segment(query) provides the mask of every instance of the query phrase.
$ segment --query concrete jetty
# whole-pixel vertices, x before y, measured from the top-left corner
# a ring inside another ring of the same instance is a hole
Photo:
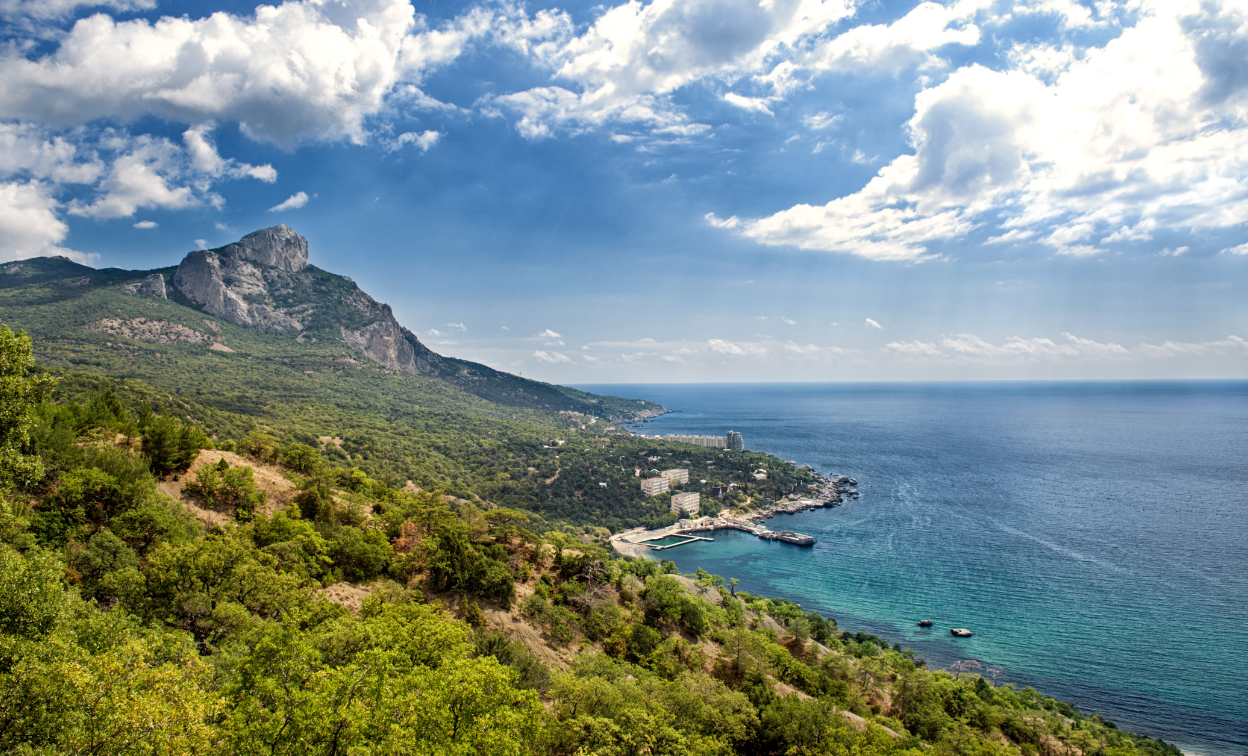
[[[761,525],[745,520],[727,517],[716,518],[704,517],[693,520],[682,520],[671,526],[657,530],[649,531],[638,528],[612,536],[610,540],[615,547],[623,553],[627,553],[628,549],[621,549],[620,544],[626,544],[645,547],[654,550],[662,550],[701,540],[710,541],[714,538],[696,536],[691,534],[721,530],[735,530],[748,533],[764,540],[776,540],[800,546],[813,546],[817,540],[811,536],[787,530],[773,531]],[[658,546],[649,543],[670,537],[683,537],[680,542]]]

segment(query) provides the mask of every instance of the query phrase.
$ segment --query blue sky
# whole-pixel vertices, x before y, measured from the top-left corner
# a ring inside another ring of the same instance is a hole
[[[0,260],[61,253],[103,267],[147,268],[176,264],[186,252],[282,222],[309,237],[313,264],[354,278],[437,351],[556,382],[1248,377],[1248,2],[1086,2],[1062,0],[855,3],[849,0],[660,0],[616,4],[303,0],[276,5],[149,0],[0,0]]]

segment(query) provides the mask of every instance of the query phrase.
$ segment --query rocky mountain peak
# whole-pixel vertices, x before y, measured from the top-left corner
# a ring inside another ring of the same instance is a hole
[[[238,242],[213,250],[221,255],[228,256],[276,268],[291,273],[299,271],[308,266],[309,252],[308,240],[284,224],[278,226],[260,230],[247,235]]]

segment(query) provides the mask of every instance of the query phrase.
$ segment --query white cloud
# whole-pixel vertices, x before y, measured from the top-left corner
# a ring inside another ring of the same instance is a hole
[[[822,131],[832,128],[844,119],[844,114],[829,115],[827,112],[820,112],[813,115],[807,116],[802,119],[802,123],[810,129],[814,131]]]
[[[200,125],[184,132],[182,143],[144,135],[136,136],[114,129],[78,129],[59,136],[36,124],[0,124],[0,178],[41,179],[44,193],[55,198],[69,185],[86,185],[94,196],[79,197],[66,205],[55,203],[53,213],[63,209],[71,214],[103,219],[132,216],[139,208],[180,209],[204,205],[220,206],[223,200],[211,190],[216,182],[247,177],[271,182],[277,175],[270,165],[254,166],[218,156],[209,136],[211,125]],[[49,238],[62,234],[59,217],[48,229]]]
[[[159,224],[157,222],[149,220],[143,220],[145,221],[140,221],[133,224],[134,229],[148,230],[157,228]]]
[[[407,0],[359,0],[348,4],[290,0],[279,5],[259,5],[251,17],[219,12],[200,19],[165,17],[153,23],[143,19],[119,22],[102,13],[77,21],[50,53],[28,58],[22,46],[0,54],[0,117],[67,126],[108,118],[130,121],[148,114],[188,124],[235,121],[249,137],[289,147],[308,139],[365,141],[368,135],[367,119],[384,110],[391,95],[425,108],[431,102],[415,86],[426,72],[455,59],[475,36],[498,34],[506,20],[480,8],[432,30]],[[56,0],[65,6],[74,0]]]
[[[572,361],[567,355],[556,352],[549,352],[541,350],[535,350],[532,355],[540,361],[553,364],[558,363],[567,363]]]
[[[429,335],[435,337],[442,337],[444,334],[440,331],[436,329],[429,329],[428,332]]]
[[[59,246],[68,234],[68,227],[57,215],[58,202],[51,193],[49,185],[36,181],[22,182],[0,182],[0,262],[31,257],[62,255],[81,262],[89,262],[96,256],[84,254]]]
[[[734,106],[745,110],[762,113],[775,116],[769,106],[769,100],[766,98],[759,98],[749,97],[730,92],[722,96],[724,101]]]
[[[462,332],[464,332],[467,330],[466,326],[462,323],[447,323],[445,327],[451,330]]]
[[[551,70],[557,84],[495,98],[492,102],[519,113],[518,131],[528,139],[548,138],[557,128],[584,129],[613,120],[640,125],[670,135],[687,136],[705,131],[709,127],[691,122],[669,99],[673,92],[694,82],[718,76],[729,78],[745,73],[761,73],[771,69],[773,57],[791,58],[791,47],[854,13],[847,0],[772,0],[762,3],[751,0],[661,0],[644,4],[635,0],[606,9],[582,34],[574,35],[567,17],[547,23],[548,40],[530,47],[535,58]],[[766,104],[753,98],[732,94],[723,98],[732,104],[761,112]]]
[[[711,351],[736,356],[761,356],[768,353],[767,347],[761,343],[753,342],[736,342],[719,339],[709,339],[707,344]]]
[[[924,342],[920,340],[891,342],[883,347],[884,351],[915,357],[940,358],[946,360],[981,362],[1004,362],[1069,359],[1123,359],[1131,357],[1131,350],[1112,342],[1103,343],[1064,332],[1058,340],[1043,337],[1025,338],[1014,336],[997,345],[973,334],[943,335],[939,344]]]
[[[876,329],[881,329],[882,331],[882,326],[876,321],[870,318],[865,318],[865,324]]]
[[[797,321],[782,316],[781,319],[785,324],[792,325],[797,325]]]
[[[128,12],[142,10],[150,10],[156,7],[155,0],[0,0],[0,17],[45,21],[61,19],[72,15],[76,9],[88,7],[107,7],[118,12]]]
[[[930,356],[941,355],[941,350],[934,344],[928,343],[917,340],[907,342],[891,342],[885,345],[884,349],[887,351],[897,352],[903,354]]]
[[[557,333],[550,329],[546,329],[539,333],[536,338],[558,339],[562,338],[561,334]]]
[[[995,71],[973,64],[918,94],[909,128],[916,153],[897,157],[859,191],[818,206],[802,204],[761,219],[707,220],[765,244],[848,253],[879,260],[920,260],[927,256],[930,243],[960,238],[980,225],[1001,224],[993,242],[1021,241],[1028,232],[1061,255],[1085,256],[1099,253],[1097,243],[1146,238],[1160,229],[1198,230],[1228,228],[1248,222],[1248,77],[1239,76],[1236,51],[1248,46],[1248,9],[1240,2],[1219,6],[1155,0],[1142,3],[1136,23],[1100,48],[1087,49],[1050,80],[1021,69]]]
[[[0,177],[24,174],[36,179],[50,180],[59,184],[90,184],[95,182],[105,170],[105,165],[90,147],[65,136],[54,136],[45,128],[29,123],[0,123]]]
[[[299,191],[277,205],[269,208],[269,212],[279,212],[289,210],[302,208],[308,203],[309,197],[307,193],[303,191]]]
[[[220,156],[210,136],[214,124],[202,124],[191,128],[184,132],[183,137],[192,167],[200,173],[213,178],[225,177],[234,179],[248,177],[271,183],[276,181],[278,172],[269,165],[255,166],[232,159],[225,159]]]
[[[129,139],[119,135],[105,141],[120,150],[98,186],[101,193],[92,203],[73,201],[67,209],[71,214],[103,219],[132,216],[139,208],[183,209],[201,204],[205,199],[212,201],[214,197],[201,195],[192,186],[179,182],[186,172],[184,151],[172,142],[143,135]]]
[[[443,134],[437,131],[431,130],[427,130],[421,133],[413,132],[406,132],[399,135],[396,140],[396,148],[410,143],[413,144],[423,152],[426,152],[440,140]]]
[[[1233,247],[1227,248],[1222,250],[1221,253],[1241,256],[1248,255],[1248,243],[1244,243]]]
[[[889,24],[858,26],[818,46],[803,64],[816,70],[837,70],[875,68],[895,73],[906,67],[929,60],[933,51],[952,44],[972,46],[980,41],[979,27],[969,22],[983,5],[973,2],[958,2],[945,5],[924,1],[903,17]]]
[[[1248,354],[1248,341],[1236,335],[1230,335],[1227,339],[1194,343],[1166,341],[1159,345],[1145,343],[1139,344],[1138,350],[1149,357],[1169,357],[1193,355],[1201,355],[1210,353],[1225,354]]]

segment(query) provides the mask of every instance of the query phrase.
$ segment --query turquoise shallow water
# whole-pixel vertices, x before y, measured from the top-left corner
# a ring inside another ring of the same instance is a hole
[[[743,432],[747,447],[857,478],[862,497],[837,509],[777,517],[770,525],[813,534],[820,542],[809,550],[734,533],[660,552],[687,573],[698,568],[740,579],[742,590],[785,597],[838,619],[843,629],[865,630],[915,649],[935,667],[970,658],[1003,669],[1002,681],[1033,685],[1129,728],[1173,741],[1191,753],[1221,756],[1248,752],[1248,383],[1169,382],[1163,383],[1013,384],[769,384],[585,386],[590,391],[657,400],[677,412],[632,428],[641,434]],[[973,639],[952,639],[949,627],[970,627]],[[913,625],[922,618],[937,620],[930,632]]]

